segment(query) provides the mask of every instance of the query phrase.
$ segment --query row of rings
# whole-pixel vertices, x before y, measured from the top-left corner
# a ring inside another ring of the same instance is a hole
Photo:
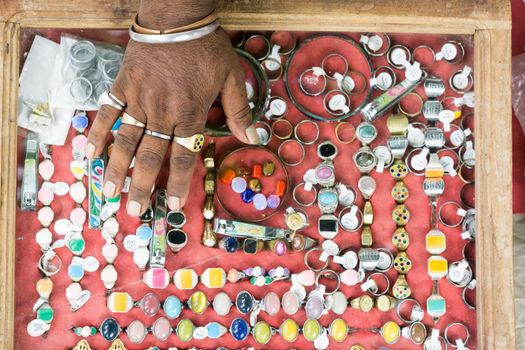
[[[174,136],[151,130],[146,128],[146,124],[136,119],[125,111],[125,103],[123,102],[110,92],[106,91],[101,97],[99,101],[99,105],[108,105],[122,112],[121,123],[145,129],[144,134],[164,140],[168,141],[172,140],[192,152],[198,152],[204,147],[204,136],[201,132],[188,137],[182,137]]]

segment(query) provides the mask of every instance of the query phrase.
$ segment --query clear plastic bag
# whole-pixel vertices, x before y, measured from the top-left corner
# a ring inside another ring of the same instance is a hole
[[[525,53],[520,55],[514,56],[512,59],[512,105],[516,116],[520,123],[522,128],[525,133]]]
[[[124,49],[120,46],[101,43],[74,37],[62,34],[59,52],[57,56],[53,77],[54,81],[50,102],[51,107],[82,109],[80,110],[98,110],[98,98],[105,91],[109,90],[115,79],[122,63]]]

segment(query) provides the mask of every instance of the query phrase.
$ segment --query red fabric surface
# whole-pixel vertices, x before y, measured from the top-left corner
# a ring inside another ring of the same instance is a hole
[[[40,227],[35,214],[18,212],[16,240],[16,349],[66,349],[81,340],[68,329],[72,326],[94,325],[99,326],[103,319],[111,315],[107,308],[104,288],[98,272],[87,274],[81,282],[83,288],[91,290],[93,298],[76,313],[70,312],[64,289],[71,283],[66,273],[72,255],[66,248],[58,251],[64,265],[60,273],[52,278],[56,286],[50,300],[56,314],[50,332],[43,338],[30,338],[25,329],[28,322],[34,318],[31,308],[38,297],[34,285],[40,277],[36,264],[41,252],[34,241],[34,235]],[[199,160],[192,182],[192,190],[185,209],[188,221],[184,228],[189,236],[189,243],[176,257],[169,251],[166,266],[171,273],[179,268],[190,267],[201,273],[208,267],[222,266],[225,270],[232,268],[242,269],[250,266],[261,265],[269,269],[278,265],[288,266],[293,273],[304,270],[303,253],[296,253],[278,257],[266,250],[253,257],[240,252],[231,255],[217,249],[204,248],[200,243],[203,226],[201,207],[204,203],[203,180],[205,170]],[[423,178],[410,174],[405,180],[411,194],[406,203],[412,214],[407,229],[412,240],[408,252],[413,262],[413,268],[407,276],[414,296],[425,308],[425,301],[431,293],[432,283],[426,272],[425,234],[429,231],[430,207],[422,189]],[[141,274],[132,262],[132,255],[123,249],[122,242],[125,235],[134,232],[139,220],[129,219],[122,208],[117,216],[121,226],[116,241],[121,251],[114,264],[119,274],[115,290],[128,292],[136,301],[151,290],[141,282]],[[375,220],[372,226],[375,247],[387,247],[395,252],[390,239],[396,227],[390,216],[395,203],[390,194],[394,181],[388,173],[380,174],[372,173],[377,182],[377,190],[372,199]],[[295,348],[308,349],[313,347],[301,337],[294,344],[289,344],[276,334],[266,347],[257,346],[252,337],[239,344],[227,335],[218,340],[193,341],[190,345],[180,343],[174,334],[165,342],[157,342],[150,334],[141,345],[131,345],[123,333],[121,338],[129,349],[143,349],[154,344],[164,349],[169,346],[214,348],[218,346],[233,348],[253,346],[259,348],[276,349]],[[448,313],[437,324],[442,331],[449,322],[459,321],[465,323],[472,333],[468,348],[476,349],[476,313],[466,308],[461,300],[461,290],[453,287],[444,278],[440,283],[440,293],[447,298]],[[334,162],[337,180],[356,188],[359,174],[351,158],[359,146],[357,140],[348,145],[339,144],[334,137],[335,124],[320,123],[321,133],[320,140],[330,139],[339,147],[339,153]],[[401,324],[394,311],[383,313],[376,310],[366,313],[349,308],[343,317],[351,327],[381,327],[386,321],[393,320]],[[68,165],[72,155],[70,142],[75,132],[71,130],[66,147],[53,147],[53,159],[56,169],[52,181],[75,182]],[[291,284],[279,281],[262,289],[243,282],[236,284],[227,284],[225,291],[233,298],[240,291],[246,289],[259,300],[271,290],[282,296]],[[349,335],[342,344],[331,341],[330,349],[348,349],[352,344],[359,343],[372,350],[386,345],[379,335],[361,332]],[[437,51],[443,42],[451,37],[420,35],[392,35],[392,40],[412,48],[422,44],[430,45]],[[171,322],[174,327],[182,317],[191,319],[196,325],[204,325],[211,321],[217,321],[228,327],[232,319],[240,316],[234,308],[228,317],[218,317],[210,307],[203,315],[196,315],[186,309],[178,320]],[[460,229],[440,227],[447,235],[447,250],[443,255],[451,262],[461,260],[464,243],[460,236]],[[305,160],[299,167],[288,168],[291,186],[301,181],[304,171],[315,166],[319,162],[315,146],[307,146]],[[100,232],[85,228],[86,250],[82,256],[93,255],[104,261],[100,254],[103,243]],[[138,317],[149,327],[163,312],[152,318],[147,317],[137,308],[126,314],[113,315],[123,327]],[[74,204],[69,196],[56,197],[52,206],[55,212],[55,219],[68,217]],[[438,202],[443,203],[450,200],[459,201],[460,179],[446,177],[446,190]],[[304,309],[289,317],[282,311],[273,319],[261,312],[260,318],[277,327],[287,318],[293,318],[301,325],[306,319]],[[216,139],[218,159],[241,146],[232,137]],[[335,240],[342,248],[351,247],[359,249],[359,235],[341,231]],[[316,225],[320,212],[317,206],[306,209],[311,225],[302,233],[318,239]],[[178,291],[172,283],[167,289],[153,291],[162,299],[173,294],[186,300],[192,291]],[[110,37],[114,43],[124,39],[123,33],[91,31],[80,33],[88,37]],[[435,64],[429,71],[446,79],[455,68],[441,62]],[[377,122],[379,137],[372,145],[384,144],[388,134],[384,118]],[[110,345],[99,335],[87,339],[95,350],[107,349]],[[402,337],[395,345],[389,345],[389,349],[422,349]],[[295,124],[305,117],[289,103],[288,120]],[[288,99],[282,80],[272,84],[272,94]],[[284,216],[278,213],[264,223],[271,226],[284,227]],[[360,288],[343,286],[341,290],[351,299],[362,295]],[[466,63],[472,63],[472,42],[470,37],[461,37],[467,48]],[[18,152],[19,176],[24,156],[23,134],[21,131]],[[165,186],[168,170],[166,165],[158,179],[158,186]],[[203,290],[211,300],[220,290],[209,290],[199,284],[196,290]],[[320,323],[327,327],[336,316],[332,313],[321,318]],[[25,31],[23,48],[27,48],[33,33]],[[268,147],[275,152],[280,142],[274,138]],[[42,31],[46,35],[57,39],[59,31]],[[285,206],[298,207],[288,195]],[[384,58],[372,60],[374,66],[385,64]],[[226,216],[216,200],[218,211],[216,218]],[[427,315],[423,322],[430,327],[435,325]],[[360,115],[349,119],[356,126],[360,121]],[[396,278],[393,270],[388,272],[392,284]],[[298,38],[304,39],[309,34],[299,33]],[[340,266],[330,265],[336,270],[341,271]],[[417,91],[424,96],[421,86]],[[446,96],[452,96],[448,87]],[[358,34],[350,34],[355,40]],[[402,78],[402,72],[398,72],[398,78]],[[123,195],[123,204],[128,196]],[[357,203],[362,204],[360,196]]]
[[[513,112],[513,124],[512,128],[513,146],[513,213],[525,213],[525,152],[523,152],[525,145],[525,135],[516,117]],[[517,55],[525,52],[525,3],[521,0],[512,0],[512,22],[513,26],[512,31],[512,54]]]

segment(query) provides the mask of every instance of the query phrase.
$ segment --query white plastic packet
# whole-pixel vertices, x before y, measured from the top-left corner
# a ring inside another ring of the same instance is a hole
[[[38,133],[40,142],[52,145],[64,145],[74,111],[74,108],[51,108],[50,110],[46,107],[49,101],[52,77],[54,69],[55,61],[59,51],[59,44],[45,38],[37,35],[34,40],[24,63],[19,80],[19,112],[17,122],[19,127]],[[39,119],[34,112],[35,108],[39,108],[43,110],[48,110],[48,118],[43,117]]]
[[[82,39],[67,35],[62,35],[60,46],[53,75],[53,87],[50,102],[51,107],[72,108],[82,110],[97,110],[99,106],[97,102],[101,94],[110,89],[120,69],[123,57],[123,47]]]

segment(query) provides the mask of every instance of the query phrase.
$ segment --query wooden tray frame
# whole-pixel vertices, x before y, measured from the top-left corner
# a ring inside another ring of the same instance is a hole
[[[511,84],[511,27],[510,2],[505,0],[448,0],[444,1],[426,0],[327,0],[265,0],[237,1],[219,0],[221,22],[226,29],[322,31],[378,31],[474,35],[475,40],[476,142],[476,160],[477,251],[478,349],[515,349],[514,295],[512,233],[512,209]],[[14,348],[15,247],[17,166],[16,157],[18,89],[20,29],[25,27],[46,28],[127,28],[138,7],[138,0],[34,0],[30,1],[4,0],[0,6],[0,86],[0,293],[0,349],[9,350]]]

